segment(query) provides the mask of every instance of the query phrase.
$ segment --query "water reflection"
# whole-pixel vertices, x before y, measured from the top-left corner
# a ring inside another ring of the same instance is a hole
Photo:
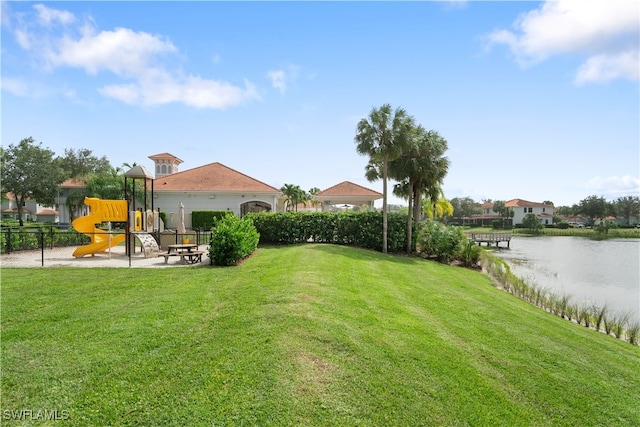
[[[511,241],[511,250],[498,250],[495,254],[508,262],[516,275],[525,279],[529,283],[544,288],[557,295],[572,295],[572,302],[582,306],[594,305],[601,307],[606,304],[610,311],[616,311],[624,314],[630,313],[640,322],[640,239],[616,239],[597,241],[579,237],[532,237],[514,236]]]

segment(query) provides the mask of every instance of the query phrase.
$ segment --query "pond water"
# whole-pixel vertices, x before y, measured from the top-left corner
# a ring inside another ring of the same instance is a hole
[[[633,319],[640,321],[640,239],[613,239],[597,241],[581,237],[535,237],[513,236],[509,248],[496,251],[496,255],[508,262],[514,274],[524,279],[530,284],[544,288],[557,295],[571,295],[571,301],[581,306],[586,305],[607,306],[609,312],[629,313]]]

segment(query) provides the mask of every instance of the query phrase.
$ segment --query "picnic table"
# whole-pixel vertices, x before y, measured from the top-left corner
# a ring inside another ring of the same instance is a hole
[[[182,262],[190,264],[195,264],[201,262],[204,251],[198,250],[198,245],[194,243],[184,243],[180,244],[173,244],[167,245],[167,252],[163,252],[158,254],[159,258],[160,256],[164,257],[165,263],[167,263],[169,258],[175,256],[180,257]]]

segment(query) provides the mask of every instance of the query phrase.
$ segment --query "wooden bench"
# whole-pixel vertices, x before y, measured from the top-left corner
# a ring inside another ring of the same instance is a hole
[[[188,252],[189,251],[177,252],[168,252],[158,253],[158,257],[164,257],[165,264],[167,264],[169,257],[177,256],[181,258],[182,262],[191,264],[195,264],[201,262],[204,251],[196,250],[198,251],[194,251]]]

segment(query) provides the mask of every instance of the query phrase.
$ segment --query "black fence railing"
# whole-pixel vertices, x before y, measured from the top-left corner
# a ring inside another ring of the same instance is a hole
[[[143,252],[140,240],[135,237],[135,233],[131,233],[130,250],[126,250],[125,230],[101,230],[94,233],[80,233],[72,228],[59,228],[53,225],[46,225],[42,226],[0,227],[0,261],[3,266],[19,266],[18,255],[29,252],[29,258],[32,262],[36,257],[40,258],[40,265],[44,266],[47,259],[60,261],[65,258],[72,260],[76,258],[73,254],[77,248],[85,247],[89,250],[77,257],[106,253],[120,255],[128,255],[131,265],[131,255]],[[187,242],[199,245],[210,245],[211,235],[211,230],[199,229],[197,230],[189,230],[185,233],[178,233],[174,230],[166,230],[162,232],[149,233],[155,240],[161,250],[165,249],[167,245]],[[97,248],[94,254],[91,244]],[[103,242],[102,248],[96,243]]]

